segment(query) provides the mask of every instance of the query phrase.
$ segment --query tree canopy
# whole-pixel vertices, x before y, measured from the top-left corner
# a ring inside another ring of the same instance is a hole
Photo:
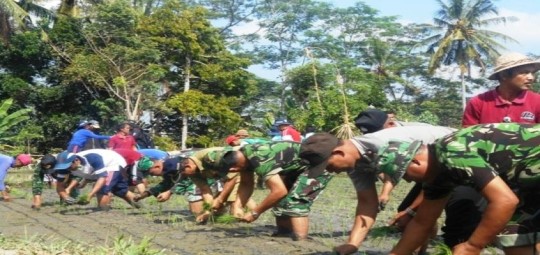
[[[115,124],[128,120],[146,123],[163,148],[222,145],[224,137],[240,128],[247,128],[264,137],[267,133],[274,119],[281,118],[291,119],[299,131],[311,126],[320,131],[336,132],[336,127],[348,127],[358,112],[370,106],[397,112],[399,119],[458,127],[461,117],[459,83],[432,74],[443,65],[458,64],[464,74],[474,65],[489,69],[503,41],[510,39],[504,35],[484,30],[485,25],[513,20],[497,15],[496,6],[489,0],[460,0],[438,1],[441,7],[432,24],[400,24],[396,17],[380,15],[379,11],[362,2],[346,8],[335,7],[326,2],[313,0],[229,1],[224,0],[164,1],[130,1],[124,0],[77,2],[64,0],[57,11],[41,12],[35,2],[0,0],[0,20],[10,20],[1,24],[4,43],[0,44],[0,100],[10,105],[10,113],[19,115],[24,121],[15,123],[7,117],[0,119],[9,125],[4,143],[23,150],[43,153],[64,148],[80,120],[100,120],[104,135],[112,133]],[[483,77],[469,77],[469,81],[479,87],[491,85]],[[278,79],[265,79],[267,72],[278,73]]]

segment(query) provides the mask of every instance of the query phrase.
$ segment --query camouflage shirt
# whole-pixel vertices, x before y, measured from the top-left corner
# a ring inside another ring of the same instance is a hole
[[[270,176],[278,173],[285,174],[292,172],[304,171],[307,167],[307,165],[302,164],[301,158],[299,157],[300,143],[285,141],[277,141],[265,144],[252,144],[244,145],[240,150],[247,159],[248,163],[247,171],[254,172],[258,175],[266,179]]]
[[[210,182],[214,182],[213,178],[222,178],[227,174],[218,172],[220,162],[226,152],[233,149],[233,147],[212,147],[202,150],[198,151],[189,157],[197,166],[198,170],[196,174],[189,177],[193,182],[199,186],[207,184]]]
[[[424,184],[425,197],[429,199],[436,199],[447,195],[456,185],[473,185],[476,189],[480,190],[498,175],[513,189],[525,189],[540,184],[540,125],[509,123],[499,123],[473,126],[461,130],[437,140],[432,147],[435,151],[441,173],[433,182]]]

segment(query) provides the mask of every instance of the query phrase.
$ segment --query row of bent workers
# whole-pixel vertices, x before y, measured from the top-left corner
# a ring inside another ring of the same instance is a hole
[[[391,224],[403,230],[402,237],[390,254],[422,253],[440,215],[445,211],[445,223],[442,229],[444,242],[453,249],[453,254],[479,254],[488,245],[497,245],[507,254],[538,254],[537,233],[540,229],[540,125],[536,124],[540,115],[540,97],[528,89],[534,81],[534,74],[540,67],[540,63],[519,54],[508,54],[500,57],[490,79],[499,81],[497,88],[475,97],[468,103],[463,122],[466,127],[458,130],[446,127],[399,121],[391,114],[377,109],[369,109],[360,113],[354,123],[365,135],[342,140],[329,133],[315,133],[300,143],[291,141],[269,141],[230,147],[216,147],[203,149],[186,156],[171,156],[160,150],[94,149],[76,153],[62,152],[55,158],[49,155],[44,157],[38,167],[42,173],[53,174],[58,181],[57,191],[66,203],[74,203],[74,190],[90,182],[94,183],[88,198],[96,196],[100,207],[108,208],[111,194],[122,198],[135,207],[140,206],[138,201],[153,196],[160,202],[168,200],[172,194],[186,193],[197,221],[205,221],[211,214],[228,206],[232,214],[245,222],[253,222],[263,213],[271,209],[276,221],[275,236],[289,236],[296,240],[307,239],[311,205],[327,186],[335,173],[346,172],[352,181],[357,194],[356,216],[347,243],[334,247],[337,254],[351,254],[357,252],[379,213],[391,196],[391,190],[402,180],[416,183],[402,204]],[[251,200],[256,176],[263,180],[270,193],[258,204]],[[161,183],[134,193],[127,188],[142,181],[148,176],[162,176]],[[379,178],[384,182],[379,195],[375,184]],[[211,210],[204,209],[203,201],[213,206]],[[489,113],[478,104],[490,105]],[[24,164],[15,157],[15,166]],[[521,104],[513,104],[513,99],[520,100]]]
[[[92,149],[76,153],[62,152],[56,158],[50,154],[43,157],[36,172],[37,180],[43,180],[43,174],[52,174],[57,180],[57,190],[65,203],[75,203],[76,191],[87,183],[94,183],[87,199],[96,196],[100,207],[109,208],[111,193],[122,198],[135,207],[139,207],[139,200],[152,196],[161,202],[166,201],[174,194],[188,194],[191,210],[197,214],[197,221],[205,221],[211,214],[229,205],[232,214],[246,222],[253,222],[263,213],[271,208],[276,220],[276,236],[290,236],[298,241],[308,236],[308,215],[312,204],[328,184],[334,173],[347,172],[357,192],[358,200],[355,220],[348,243],[334,248],[344,254],[355,252],[373,224],[380,207],[386,203],[391,190],[401,179],[422,183],[423,200],[405,201],[393,224],[402,228],[411,220],[395,250],[396,254],[408,254],[424,244],[442,210],[446,208],[446,221],[443,229],[445,242],[452,246],[462,245],[471,246],[463,248],[480,250],[487,245],[504,229],[505,235],[497,236],[500,244],[520,247],[533,244],[540,221],[535,213],[539,209],[537,196],[540,179],[537,175],[540,163],[540,125],[508,123],[476,125],[456,131],[451,128],[414,123],[404,123],[389,118],[385,112],[371,109],[361,113],[356,123],[368,134],[348,140],[341,140],[328,133],[316,133],[300,143],[288,141],[271,141],[232,147],[214,147],[197,151],[188,156],[170,156],[165,152],[154,149],[133,150],[125,149]],[[258,205],[249,198],[253,192],[255,174],[264,180],[270,192]],[[128,190],[128,186],[135,185],[148,176],[162,176],[161,183],[137,193]],[[375,183],[380,172],[384,175],[384,188],[378,197]],[[204,211],[202,201],[212,205],[213,211]],[[520,219],[516,226],[505,226],[513,218]],[[39,185],[34,185],[34,194],[40,194]],[[396,126],[392,128],[382,129],[383,126]],[[374,128],[383,130],[370,133]]]

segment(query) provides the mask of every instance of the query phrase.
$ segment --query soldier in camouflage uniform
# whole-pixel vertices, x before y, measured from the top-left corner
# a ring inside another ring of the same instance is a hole
[[[451,191],[457,185],[473,185],[488,200],[488,205],[480,223],[470,238],[466,241],[453,247],[453,254],[480,254],[481,250],[495,239],[507,254],[537,254],[534,247],[537,242],[537,234],[540,230],[538,191],[540,184],[540,125],[507,123],[470,126],[438,140],[433,144],[428,146],[422,145],[418,142],[391,142],[386,149],[381,150],[377,162],[379,170],[391,176],[395,184],[402,178],[408,181],[424,181],[423,189],[425,198],[418,208],[417,215],[407,227],[405,233],[391,254],[409,254],[426,239],[430,229],[440,215]],[[517,223],[507,225],[512,218]]]
[[[51,154],[47,154],[42,157],[39,163],[35,166],[33,175],[32,180],[32,186],[33,202],[31,208],[38,210],[40,209],[42,203],[42,199],[41,197],[44,186],[44,179],[47,174],[51,179],[52,177],[51,175],[54,171],[54,166],[56,162],[56,158]]]
[[[309,221],[307,217],[312,203],[320,194],[332,177],[327,173],[315,179],[307,178],[306,166],[299,157],[300,144],[295,142],[281,141],[266,144],[251,144],[245,145],[238,150],[227,153],[224,157],[222,166],[233,172],[239,171],[241,178],[237,201],[235,203],[235,215],[242,218],[246,222],[253,222],[264,212],[272,207],[276,220],[277,230],[276,235],[292,235],[293,239],[300,240],[307,238]],[[250,212],[246,214],[239,208],[243,207],[251,196],[254,188],[254,177],[255,173],[264,180],[270,192],[266,198]]]
[[[236,179],[232,177],[228,178],[227,171],[219,172],[218,167],[223,153],[231,147],[226,148],[222,147],[213,147],[198,151],[184,157],[174,157],[166,160],[160,164],[159,162],[150,170],[149,175],[163,176],[162,182],[144,192],[139,199],[143,199],[151,195],[155,196],[159,202],[167,201],[173,193],[178,194],[187,194],[190,206],[190,210],[197,216],[197,222],[202,222],[206,221],[213,211],[204,209],[204,203],[211,205],[215,209],[220,209],[228,198],[233,187],[228,189],[230,185],[234,186]],[[230,192],[224,192],[226,188]]]

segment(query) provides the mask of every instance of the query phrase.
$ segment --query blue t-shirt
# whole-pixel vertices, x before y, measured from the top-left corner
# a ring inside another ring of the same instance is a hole
[[[161,150],[155,149],[141,149],[137,151],[150,159],[164,160],[168,158],[169,156],[170,155],[166,152]]]
[[[5,187],[4,180],[6,176],[9,169],[10,168],[12,167],[15,161],[15,160],[13,157],[5,155],[0,154],[0,191],[4,191],[5,189]]]
[[[71,145],[76,145],[80,147],[84,147],[86,143],[89,138],[102,139],[110,139],[110,136],[98,135],[87,129],[78,129],[73,135],[71,139],[68,144],[68,148]]]

